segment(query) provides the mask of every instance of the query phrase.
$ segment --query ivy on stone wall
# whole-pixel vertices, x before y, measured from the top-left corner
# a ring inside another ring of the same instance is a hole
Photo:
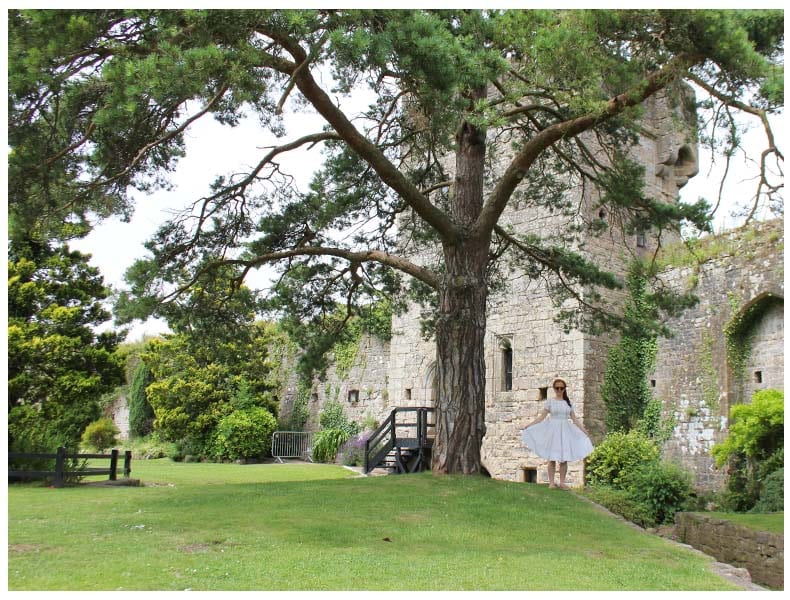
[[[702,338],[702,345],[700,351],[701,382],[703,390],[703,399],[706,405],[711,409],[711,413],[714,418],[717,414],[719,409],[719,395],[718,374],[714,366],[713,353],[713,338],[709,332],[704,332]]]
[[[652,396],[647,377],[654,367],[657,348],[657,336],[653,327],[639,327],[640,323],[648,323],[654,318],[657,309],[649,290],[646,270],[640,262],[636,261],[631,266],[626,282],[629,294],[624,307],[624,315],[633,325],[624,331],[619,343],[609,350],[601,393],[606,407],[606,426],[609,431],[628,431],[636,427],[645,414],[645,411]]]

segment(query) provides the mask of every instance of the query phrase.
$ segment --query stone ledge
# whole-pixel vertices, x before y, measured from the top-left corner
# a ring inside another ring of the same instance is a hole
[[[747,569],[753,581],[777,589],[783,589],[784,558],[783,547],[783,535],[754,530],[738,524],[699,513],[679,513],[675,514],[676,534],[679,540],[725,563]]]

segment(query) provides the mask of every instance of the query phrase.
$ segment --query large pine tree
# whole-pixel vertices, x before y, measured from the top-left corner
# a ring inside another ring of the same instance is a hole
[[[324,118],[325,128],[250,156],[236,172],[221,176],[184,214],[164,225],[149,245],[152,257],[137,265],[131,277],[134,294],[151,309],[194,296],[188,289],[214,285],[220,275],[241,283],[249,271],[273,263],[283,274],[271,292],[272,305],[302,320],[320,322],[341,300],[349,314],[407,283],[433,303],[438,375],[437,430],[433,461],[434,472],[479,472],[484,419],[486,300],[497,261],[516,256],[534,276],[557,273],[572,291],[583,285],[618,285],[613,277],[572,252],[573,244],[516,235],[499,224],[504,211],[517,201],[522,209],[560,206],[567,177],[603,188],[601,196],[626,227],[677,227],[685,218],[704,228],[705,206],[664,206],[645,195],[640,173],[625,151],[638,132],[639,105],[661,90],[672,97],[686,80],[699,84],[715,104],[763,116],[782,105],[783,14],[779,11],[648,10],[606,11],[448,10],[188,11],[12,11],[9,17],[10,201],[16,222],[45,214],[53,224],[85,222],[90,215],[130,210],[129,186],[147,190],[158,185],[184,151],[184,136],[195,121],[208,115],[232,127],[247,113],[283,137],[282,110],[310,110]],[[319,144],[325,148],[325,163],[308,190],[297,189],[277,161],[282,154]],[[377,99],[362,115],[345,114],[335,97],[365,86]],[[437,249],[435,263],[420,263],[399,252],[397,233]],[[503,170],[491,169],[492,148],[506,138],[513,154]],[[763,159],[781,158],[768,129],[769,148]],[[721,111],[713,125],[729,128],[728,111]],[[582,136],[595,135],[597,150],[591,153]],[[354,231],[338,241],[337,231]]]

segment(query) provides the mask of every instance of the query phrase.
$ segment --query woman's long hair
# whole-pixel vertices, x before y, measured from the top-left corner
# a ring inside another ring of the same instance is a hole
[[[567,392],[567,383],[562,379],[558,378],[553,381],[552,385],[552,389],[553,389],[557,382],[561,382],[564,384],[565,388],[563,391],[563,399],[565,400],[569,407],[572,407]]]

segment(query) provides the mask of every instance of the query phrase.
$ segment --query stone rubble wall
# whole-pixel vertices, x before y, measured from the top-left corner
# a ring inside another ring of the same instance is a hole
[[[665,418],[673,417],[676,423],[672,437],[665,446],[664,455],[678,461],[696,474],[696,482],[699,487],[711,489],[721,487],[725,477],[723,470],[716,469],[710,450],[714,444],[723,441],[728,432],[730,407],[739,401],[749,402],[754,391],[769,388],[783,389],[784,348],[783,343],[783,221],[777,220],[763,223],[748,233],[734,233],[733,245],[726,253],[694,266],[682,266],[669,269],[662,274],[662,280],[677,290],[691,289],[699,299],[698,305],[666,323],[674,337],[659,339],[655,371],[650,377],[655,397],[662,399]],[[776,301],[762,316],[752,331],[751,351],[744,372],[742,391],[728,364],[724,328],[734,315],[766,294],[772,294]],[[762,383],[754,383],[755,371],[761,371]]]
[[[783,535],[760,531],[725,520],[699,513],[675,513],[675,533],[679,540],[723,562],[747,569],[753,582],[776,589],[783,589],[784,558],[783,545]]]

